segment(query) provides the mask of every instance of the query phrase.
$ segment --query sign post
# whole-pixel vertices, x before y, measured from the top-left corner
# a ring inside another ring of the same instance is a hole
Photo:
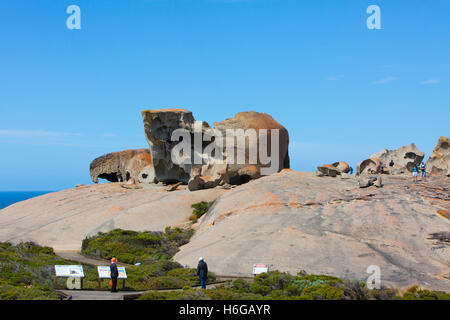
[[[97,267],[99,279],[98,280],[100,289],[102,281],[104,279],[111,279],[110,272],[110,267],[108,266],[99,266]],[[125,282],[127,278],[125,267],[118,267],[118,279],[123,279],[123,288],[125,288]]]
[[[82,289],[83,285],[83,281],[84,275],[83,267],[80,265],[55,265],[55,288],[58,284],[58,279],[59,277],[63,278],[67,278],[67,289]]]
[[[269,266],[264,264],[254,264],[253,267],[253,275],[255,276],[262,273],[267,273],[269,270]]]

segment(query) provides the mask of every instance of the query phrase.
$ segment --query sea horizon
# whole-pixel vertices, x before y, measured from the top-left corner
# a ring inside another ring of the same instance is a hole
[[[0,210],[1,210],[15,203],[27,200],[36,197],[46,194],[54,192],[55,191],[41,190],[20,191],[14,190],[10,190],[12,191],[0,191]]]

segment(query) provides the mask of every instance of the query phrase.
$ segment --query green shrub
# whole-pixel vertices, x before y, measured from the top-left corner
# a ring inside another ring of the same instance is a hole
[[[328,284],[321,284],[315,286],[309,287],[303,290],[303,297],[310,300],[339,300],[344,299],[344,296],[343,289],[332,286]]]
[[[195,222],[206,213],[207,213],[211,206],[213,205],[214,201],[210,202],[207,202],[204,201],[191,205],[191,208],[193,208],[193,210],[190,220]]]

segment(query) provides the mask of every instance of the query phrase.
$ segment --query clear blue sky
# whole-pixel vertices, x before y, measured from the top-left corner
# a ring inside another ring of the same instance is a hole
[[[428,157],[441,135],[450,136],[450,2],[446,0],[421,1],[415,0],[376,1],[292,0],[146,0],[113,1],[109,0],[0,0],[0,174],[0,190],[57,190],[89,182],[89,162],[104,153],[131,148],[147,147],[140,112],[144,108],[183,107],[193,111],[195,118],[213,123],[231,117],[237,112],[251,110],[269,113],[289,130],[291,165],[296,170],[314,171],[317,165],[343,160],[353,165],[383,148],[395,148],[414,142]],[[373,3],[381,7],[382,30],[368,30],[366,8]],[[68,30],[66,7],[76,3],[81,9],[81,30]]]

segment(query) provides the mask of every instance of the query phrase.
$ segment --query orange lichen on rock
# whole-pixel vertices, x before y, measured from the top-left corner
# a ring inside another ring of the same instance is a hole
[[[450,220],[450,210],[446,210],[442,209],[443,210],[438,210],[437,213],[443,217]]]

